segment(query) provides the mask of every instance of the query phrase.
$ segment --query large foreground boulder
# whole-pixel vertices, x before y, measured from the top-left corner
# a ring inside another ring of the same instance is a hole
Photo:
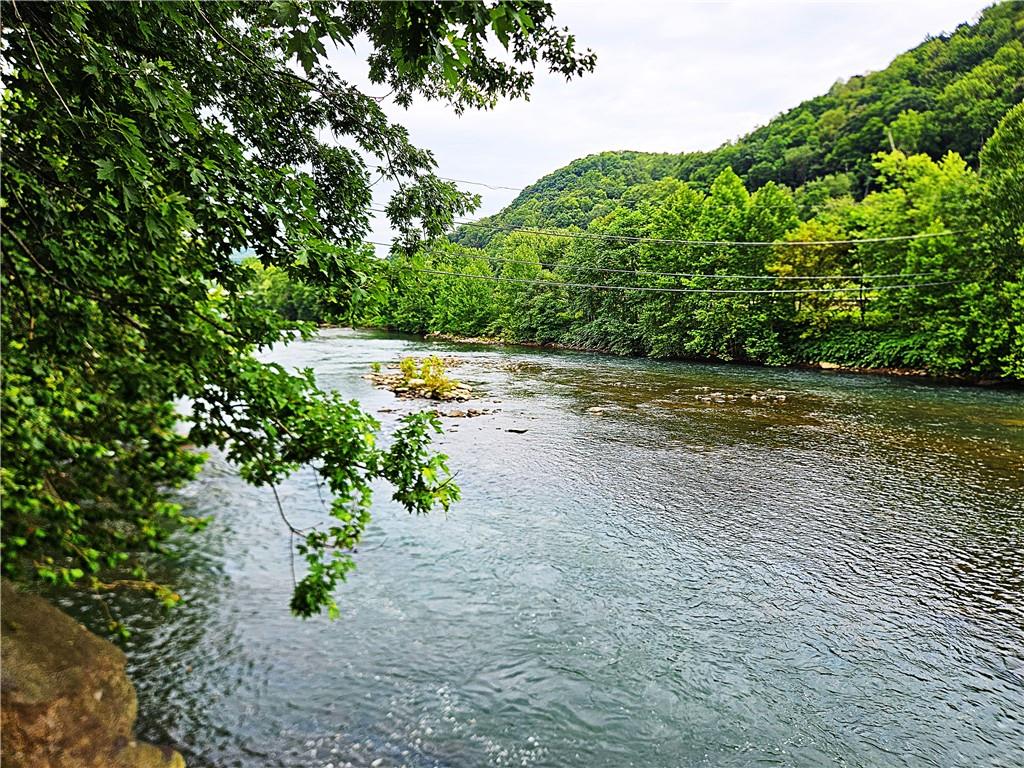
[[[133,732],[137,711],[136,693],[125,672],[125,655],[116,646],[92,633],[40,597],[19,593],[10,582],[3,580],[0,608],[2,631],[2,671],[0,683],[2,690],[0,736],[3,768],[184,768],[184,760],[177,752],[136,741]]]

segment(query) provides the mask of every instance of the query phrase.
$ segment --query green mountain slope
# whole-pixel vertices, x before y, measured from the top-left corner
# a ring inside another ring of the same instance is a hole
[[[674,154],[619,151],[596,154],[579,159],[539,180],[523,190],[505,210],[483,223],[507,226],[548,226],[559,227],[584,226],[593,219],[611,212],[620,204],[634,204],[655,194],[651,183],[660,179],[675,177],[680,157]],[[481,247],[490,241],[492,233],[485,229],[462,227],[454,238],[463,245]]]
[[[894,147],[908,153],[924,153],[936,158],[949,151],[955,151],[971,163],[976,163],[981,147],[1007,110],[1024,98],[1024,2],[1007,2],[988,7],[975,24],[963,24],[949,36],[932,38],[896,58],[886,69],[836,83],[827,94],[811,99],[737,141],[707,153],[691,153],[680,159],[677,177],[707,185],[728,165],[754,189],[772,180],[794,187],[827,174],[851,174],[853,190],[860,196],[867,191],[874,176],[870,155]]]
[[[932,38],[896,58],[886,69],[835,83],[828,93],[809,100],[738,140],[711,151],[677,155],[630,152],[607,152],[579,159],[526,188],[504,211],[481,222],[494,226],[583,227],[621,205],[632,207],[670,189],[654,183],[670,177],[686,181],[704,192],[724,169],[731,167],[752,191],[772,180],[798,190],[797,203],[806,214],[824,199],[850,194],[858,200],[878,185],[872,155],[895,147],[908,154],[923,153],[937,159],[951,150],[976,167],[981,147],[1008,109],[1024,99],[1024,2],[1006,2],[987,8],[975,24],[964,24],[948,36]],[[494,231],[465,227],[454,238],[459,244],[480,247],[490,241]]]

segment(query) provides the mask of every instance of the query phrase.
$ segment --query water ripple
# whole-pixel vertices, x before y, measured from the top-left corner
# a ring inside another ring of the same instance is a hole
[[[326,332],[317,339],[272,353],[286,365],[313,366],[322,384],[339,388],[373,410],[394,404],[360,377],[371,362],[429,350],[465,357],[464,373],[500,402],[500,413],[457,422],[442,441],[463,486],[464,500],[446,517],[410,518],[381,496],[356,572],[341,594],[343,620],[299,622],[287,615],[288,547],[265,493],[245,487],[218,458],[183,496],[197,511],[216,515],[209,531],[181,542],[182,562],[173,576],[187,593],[188,604],[167,618],[129,601],[140,631],[127,649],[140,694],[143,737],[182,748],[192,766],[411,766],[1007,766],[1024,764],[1024,409],[1021,395],[796,371],[615,360],[586,355],[458,347],[364,333]],[[309,477],[288,482],[282,496],[300,519],[320,513]],[[697,399],[708,390],[723,393],[722,403]]]

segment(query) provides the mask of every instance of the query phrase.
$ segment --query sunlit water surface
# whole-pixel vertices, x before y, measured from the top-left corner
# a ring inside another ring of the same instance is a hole
[[[435,344],[365,332],[325,331],[317,339],[278,350],[271,357],[288,366],[313,366],[321,384],[357,398],[389,428],[414,406],[363,380],[371,362],[436,351],[462,359],[457,375],[487,394],[481,400],[444,409],[491,408],[497,414],[448,420],[441,446],[457,471],[464,498],[447,516],[410,517],[380,492],[356,571],[339,595],[343,619],[300,621],[289,616],[289,544],[268,491],[249,488],[216,456],[184,496],[189,508],[214,519],[206,533],[181,539],[182,560],[170,575],[188,602],[165,617],[146,603],[122,602],[137,628],[127,650],[140,697],[140,735],[184,751],[191,767],[442,766],[1024,766],[1024,399],[1021,394],[850,375],[618,359],[581,354]],[[312,472],[304,470],[281,490],[284,503],[299,521],[313,521],[322,511]],[[786,394],[786,401],[701,402],[702,387],[734,394]]]

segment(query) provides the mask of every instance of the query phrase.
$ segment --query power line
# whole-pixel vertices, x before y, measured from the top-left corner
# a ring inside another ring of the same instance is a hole
[[[439,178],[445,181],[484,187],[493,190],[503,190],[521,192],[525,188],[514,188],[509,186],[488,184],[486,183],[466,180],[440,176]]]
[[[647,286],[631,286],[566,282],[523,278],[500,277],[411,267],[405,267],[410,271],[421,273],[497,282],[510,282],[522,284],[532,284],[556,287],[670,293],[703,294],[781,294],[854,293],[864,290],[860,287],[836,288],[781,289],[724,289],[702,288],[682,288]],[[886,290],[955,284],[961,281],[951,280],[874,286],[867,289],[872,292]]]
[[[607,240],[635,243],[648,243],[670,245],[694,245],[756,247],[794,247],[871,244],[908,241],[963,234],[963,230],[944,230],[940,232],[922,233],[865,238],[807,241],[761,241],[715,240],[658,238],[585,232],[570,232],[537,228],[520,227],[512,225],[497,226],[481,224],[477,222],[454,220],[453,224],[500,232],[519,232],[574,239]],[[371,206],[369,210],[381,213],[388,213],[385,209]]]
[[[495,262],[539,266],[543,268],[611,273],[633,274],[638,276],[702,278],[713,279],[734,279],[800,281],[854,279],[862,280],[871,279],[884,279],[934,276],[942,273],[938,270],[927,272],[907,273],[837,275],[805,275],[801,276],[781,275],[750,275],[673,272],[661,272],[621,268],[599,267],[558,263],[548,263],[484,256],[473,257]]]
[[[786,247],[804,246],[849,245],[894,242],[938,237],[962,233],[959,231],[945,230],[941,232],[854,239],[807,241],[760,241],[712,240],[655,238],[583,232],[575,233],[561,231],[511,226],[501,227],[456,220],[454,223],[465,226],[496,231],[510,231],[577,239],[595,239],[637,243],[755,247],[781,246]]]
[[[915,273],[859,274],[847,275],[805,275],[801,276],[777,275],[753,275],[690,273],[686,272],[661,272],[622,268],[600,267],[502,258],[481,254],[470,258],[502,263],[538,266],[543,268],[607,273],[628,274],[650,277],[676,277],[714,279],[720,280],[731,279],[794,281],[837,280],[865,280],[935,276],[943,272],[939,270]],[[378,241],[365,241],[370,244],[384,246],[391,244]],[[443,254],[423,252],[427,256],[438,256]]]

